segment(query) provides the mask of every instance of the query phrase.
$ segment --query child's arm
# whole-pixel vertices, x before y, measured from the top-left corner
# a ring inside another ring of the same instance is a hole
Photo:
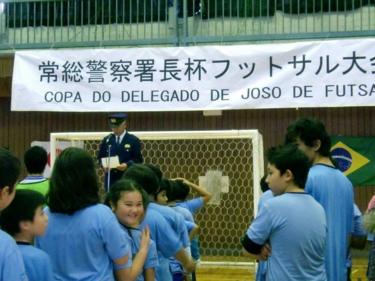
[[[375,194],[371,199],[368,204],[367,211],[367,212],[374,208],[375,208]]]
[[[145,281],[155,281],[155,273],[154,268],[147,268],[149,269],[145,269],[144,273],[144,277]]]
[[[177,179],[181,180],[193,190],[197,192],[199,196],[203,198],[205,204],[211,200],[212,196],[213,195],[204,188],[189,181],[183,178],[179,178]]]
[[[184,248],[181,248],[176,254],[175,256],[177,260],[181,263],[185,270],[190,273],[191,272],[195,271],[195,264],[190,256],[189,256]]]
[[[116,280],[119,281],[132,281],[136,280],[137,276],[141,274],[143,270],[144,263],[147,257],[149,244],[150,242],[150,233],[148,228],[146,227],[142,232],[141,241],[139,249],[133,261],[131,268],[116,270],[115,272]],[[122,264],[126,262],[122,261],[122,259],[124,258],[120,258],[120,259],[113,261],[117,264]]]
[[[191,230],[189,233],[189,240],[191,240],[197,236],[199,232],[199,226],[197,225],[195,225]]]
[[[353,228],[351,234],[350,246],[351,248],[360,249],[364,249],[366,245],[367,237],[367,233],[363,226],[363,221],[362,214],[357,205],[355,204],[354,203],[353,216]]]
[[[366,229],[368,233],[374,234],[375,232],[375,209],[371,209],[371,210],[366,212],[363,217],[363,224],[365,231]]]
[[[133,260],[132,271],[132,277],[134,274],[134,279],[136,279],[139,274],[143,271],[143,267],[146,259],[147,258],[148,250],[150,243],[150,232],[148,227],[145,227],[143,231],[142,232],[140,246],[138,251],[136,255]]]
[[[252,257],[258,260],[267,260],[270,255],[271,257],[271,248],[269,244],[264,244],[261,249],[259,254],[253,254],[249,252],[244,248],[243,249],[243,255]]]

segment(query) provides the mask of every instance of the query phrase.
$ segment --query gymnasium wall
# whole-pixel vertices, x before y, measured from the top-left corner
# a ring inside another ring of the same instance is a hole
[[[375,107],[355,108],[296,109],[254,110],[235,110],[223,111],[221,116],[204,117],[202,112],[165,112],[143,113],[129,113],[129,127],[131,131],[194,130],[246,129],[259,129],[263,137],[265,149],[282,142],[285,131],[290,122],[301,116],[313,116],[319,118],[325,123],[328,130],[332,135],[363,136],[375,136]],[[1,78],[0,83],[0,146],[9,147],[18,157],[22,158],[23,153],[33,140],[48,141],[50,132],[108,131],[106,120],[106,113],[62,113],[40,112],[10,112],[10,78]],[[367,202],[375,192],[375,187],[359,187],[355,189],[356,200],[361,210],[365,209]]]

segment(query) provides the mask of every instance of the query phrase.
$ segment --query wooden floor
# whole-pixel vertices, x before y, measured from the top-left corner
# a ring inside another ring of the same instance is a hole
[[[204,265],[199,266],[196,273],[196,277],[197,281],[218,281],[216,280],[225,281],[255,281],[255,270],[254,266],[247,267],[241,266],[222,266],[206,265],[202,264]],[[360,256],[354,257],[353,261],[352,276],[352,281],[366,281],[367,257],[367,253],[362,253]]]
[[[196,275],[196,281],[216,281],[218,280],[223,281],[250,281],[254,280],[254,269],[250,268],[227,266],[214,267],[214,266],[202,266],[197,269]]]

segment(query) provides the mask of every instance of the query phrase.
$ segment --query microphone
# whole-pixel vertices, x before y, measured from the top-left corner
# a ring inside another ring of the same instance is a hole
[[[109,157],[111,156],[111,146],[112,146],[110,142],[110,139],[113,134],[111,133],[105,137],[105,145],[107,148],[108,157],[108,161],[109,161]],[[107,167],[108,165],[108,164],[107,162]]]
[[[113,134],[111,133],[105,137],[105,143],[108,144],[110,139]]]

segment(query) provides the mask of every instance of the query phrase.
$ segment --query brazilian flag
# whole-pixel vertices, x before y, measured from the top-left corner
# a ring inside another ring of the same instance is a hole
[[[332,158],[335,160],[338,167],[352,182],[354,186],[364,186],[375,185],[375,137],[355,137],[333,136],[331,138],[332,145],[331,150]]]

